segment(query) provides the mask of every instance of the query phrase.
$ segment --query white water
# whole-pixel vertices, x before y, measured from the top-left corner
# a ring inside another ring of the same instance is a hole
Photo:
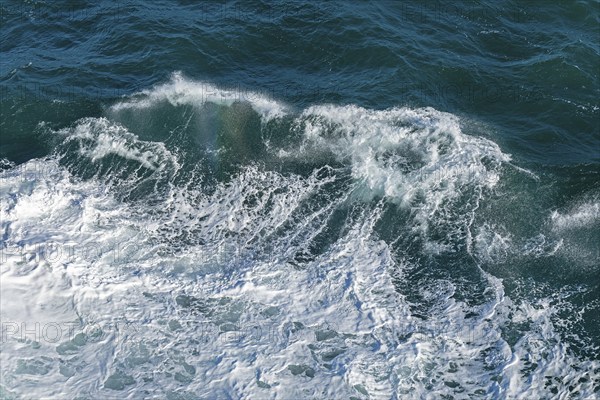
[[[393,279],[409,280],[414,261],[395,254],[393,246],[379,239],[375,229],[385,207],[381,197],[411,210],[409,232],[427,238],[430,231],[440,229],[448,236],[427,242],[422,251],[437,254],[450,251],[448,242],[463,241],[478,260],[496,260],[514,246],[510,235],[492,227],[471,227],[479,203],[501,178],[500,166],[510,159],[492,141],[463,134],[457,117],[432,110],[395,109],[382,111],[324,105],[312,107],[295,117],[295,127],[303,134],[299,146],[278,151],[282,160],[330,154],[349,168],[322,168],[307,176],[279,173],[251,165],[207,195],[200,187],[170,187],[159,206],[117,201],[108,179],[97,177],[83,182],[51,158],[33,161],[0,173],[0,189],[3,242],[0,311],[2,323],[2,391],[26,398],[257,398],[438,398],[442,395],[491,398],[570,398],[569,385],[583,398],[590,397],[600,377],[600,363],[576,359],[555,328],[552,317],[569,304],[560,297],[516,302],[505,295],[502,281],[481,270],[489,300],[475,307],[455,298],[456,283],[440,278],[415,289],[434,304],[426,320],[413,316],[407,296],[395,288]],[[92,164],[115,154],[154,172],[178,170],[177,157],[159,143],[145,142],[107,119],[88,119],[58,133],[81,144],[81,158]],[[353,208],[333,244],[299,264],[296,258],[326,227],[336,208]],[[197,84],[177,78],[174,82],[143,93],[135,104],[150,107],[165,97],[174,102],[169,90],[175,85],[178,99],[196,101]],[[529,326],[510,346],[503,332],[519,322]],[[323,202],[314,201],[348,176],[352,178]],[[216,98],[228,97],[228,92],[216,92]]]
[[[175,106],[187,104],[198,106],[208,103],[213,103],[225,105],[230,105],[236,102],[245,102],[249,104],[267,121],[285,115],[288,107],[280,102],[272,99],[267,95],[240,88],[225,89],[219,88],[208,82],[199,82],[186,79],[181,72],[175,72],[169,82],[141,92],[136,96],[115,104],[111,108],[115,111],[131,109],[149,108],[161,102],[165,101]]]

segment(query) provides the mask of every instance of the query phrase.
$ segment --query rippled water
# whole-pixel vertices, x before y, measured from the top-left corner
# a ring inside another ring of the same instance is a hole
[[[456,4],[363,3],[329,2],[320,5],[288,1],[211,3],[177,2],[3,2],[1,12],[0,104],[1,294],[0,397],[5,398],[385,398],[596,398],[600,390],[600,121],[600,14],[598,1],[564,1],[555,4],[473,1]]]

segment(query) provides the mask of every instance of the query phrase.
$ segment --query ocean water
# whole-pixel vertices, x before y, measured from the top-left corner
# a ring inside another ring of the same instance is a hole
[[[597,0],[418,2],[227,2],[39,1],[2,1],[0,8],[0,203],[0,399],[440,399],[600,399],[600,4]]]

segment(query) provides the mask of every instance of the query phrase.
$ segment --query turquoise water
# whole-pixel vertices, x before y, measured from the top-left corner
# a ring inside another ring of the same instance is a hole
[[[600,2],[563,0],[554,2],[468,1],[454,4],[393,2],[304,4],[295,1],[206,3],[184,2],[3,2],[1,6],[0,111],[0,184],[2,240],[0,315],[2,322],[0,393],[7,398],[596,398],[600,389],[600,99]]]

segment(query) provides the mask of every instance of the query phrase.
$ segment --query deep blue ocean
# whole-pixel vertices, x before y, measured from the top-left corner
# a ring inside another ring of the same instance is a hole
[[[600,393],[600,2],[596,0],[516,1],[227,1],[0,1],[0,399],[599,399]]]

